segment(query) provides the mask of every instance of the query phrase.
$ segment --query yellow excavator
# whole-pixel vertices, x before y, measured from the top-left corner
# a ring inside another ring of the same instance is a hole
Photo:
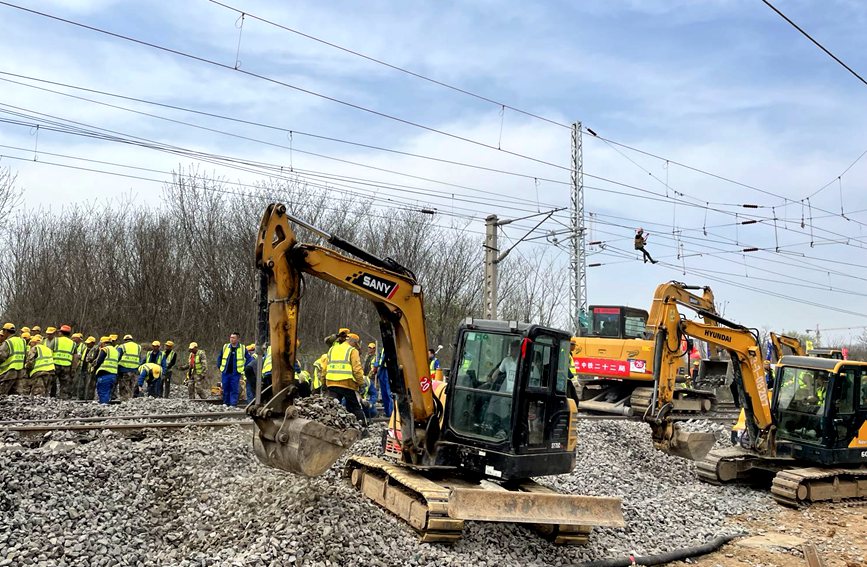
[[[696,464],[699,479],[716,484],[739,481],[751,483],[771,479],[771,492],[778,502],[791,506],[817,501],[867,498],[867,363],[796,356],[783,356],[776,368],[772,397],[769,391],[757,332],[713,314],[699,312],[717,324],[710,325],[684,320],[677,316],[676,306],[668,306],[664,324],[657,332],[655,405],[648,415],[656,446],[664,451],[682,454],[677,446],[676,429],[664,409],[671,403],[675,363],[668,348],[683,336],[699,337],[727,350],[731,357],[734,380],[746,413],[746,432],[741,441],[741,446],[711,451]]]
[[[529,526],[556,543],[573,544],[585,543],[593,526],[624,526],[620,499],[561,494],[531,479],[570,472],[576,464],[577,406],[569,394],[569,334],[561,330],[513,322],[466,319],[458,328],[452,375],[447,383],[434,382],[429,374],[422,288],[412,272],[392,259],[379,257],[288,214],[284,205],[269,205],[261,221],[255,259],[261,274],[260,293],[266,298],[272,354],[273,398],[264,404],[251,403],[247,410],[257,424],[253,443],[258,458],[267,465],[310,477],[323,473],[352,445],[359,432],[328,427],[316,421],[297,417],[293,404],[299,394],[293,370],[304,278],[308,276],[326,281],[371,301],[379,315],[385,364],[397,411],[382,442],[389,458],[347,457],[344,474],[364,495],[409,523],[426,542],[450,542],[459,539],[466,520],[519,523]],[[313,232],[335,248],[297,242],[291,222]]]
[[[807,356],[807,352],[803,344],[798,338],[772,332],[770,332],[769,337],[774,353],[773,359],[777,361],[786,355]]]
[[[573,337],[573,358],[581,411],[641,417],[650,403],[653,390],[654,354],[654,337],[660,322],[662,306],[668,301],[676,300],[695,308],[715,313],[713,291],[708,287],[689,286],[681,282],[671,281],[657,286],[650,312],[619,306],[590,306],[591,321],[588,336]],[[716,408],[716,397],[714,392],[704,389],[677,387],[672,402],[673,411],[704,413]],[[702,383],[720,387],[725,384],[727,361],[709,359],[701,361],[699,375]],[[682,380],[686,380],[686,361],[688,350],[677,344],[678,353],[675,362],[677,374]]]

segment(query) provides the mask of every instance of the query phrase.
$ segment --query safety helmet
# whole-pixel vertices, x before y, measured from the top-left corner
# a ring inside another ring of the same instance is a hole
[[[123,340],[126,341],[133,340],[133,336],[130,334],[126,334],[123,336]]]
[[[91,336],[88,336],[86,340],[85,338],[85,344],[92,344],[96,342],[96,341],[95,337]]]
[[[349,335],[350,333],[350,329],[348,328],[341,328],[338,330],[338,334],[344,334]]]
[[[62,332],[71,332],[72,330],[70,326],[66,324],[63,325],[62,324],[59,330]]]
[[[45,333],[48,334],[52,334],[56,332],[57,330],[55,327],[51,326],[50,326],[46,328]]]
[[[28,340],[32,337],[31,336],[29,332],[24,332],[22,333],[21,334],[21,338],[26,341],[30,341]]]
[[[29,343],[29,344],[34,345],[41,343],[42,339],[43,338],[39,335],[35,335],[30,338]]]
[[[169,340],[165,342],[165,346],[168,347],[174,347],[175,345],[173,341]]]
[[[31,332],[34,333],[41,333],[42,330],[40,326],[39,325],[35,325],[31,328]]]
[[[154,340],[151,344],[152,347],[160,347],[161,345],[160,341],[156,340]]]
[[[102,336],[100,339],[100,343],[107,343],[111,342],[110,336]]]
[[[72,335],[73,340],[74,339],[77,338],[82,339],[84,334],[77,332]]]
[[[198,344],[195,342],[191,342],[189,345],[189,350],[197,349],[198,348]]]
[[[14,324],[10,322],[8,322],[4,324],[2,329],[5,331],[9,331],[13,333],[16,332],[16,328]]]
[[[249,351],[255,351],[256,346],[254,345],[256,344],[251,343],[246,346],[246,350]]]

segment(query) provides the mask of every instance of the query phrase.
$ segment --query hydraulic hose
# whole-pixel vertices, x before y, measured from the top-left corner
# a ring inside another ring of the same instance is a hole
[[[716,551],[725,544],[744,534],[734,534],[715,538],[703,544],[662,553],[654,555],[630,558],[607,559],[595,560],[574,565],[570,567],[630,567],[634,565],[649,566],[656,566],[703,555]]]

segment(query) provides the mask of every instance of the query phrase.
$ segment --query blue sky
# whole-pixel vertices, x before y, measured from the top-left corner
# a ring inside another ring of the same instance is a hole
[[[747,325],[777,329],[834,328],[867,324],[867,299],[866,210],[867,157],[842,176],[842,205],[850,221],[840,216],[840,182],[812,197],[814,223],[801,200],[837,177],[867,148],[867,89],[757,0],[528,2],[293,2],[230,0],[239,9],[563,123],[579,120],[604,137],[764,190],[748,189],[585,136],[586,209],[593,213],[590,239],[606,241],[604,250],[594,247],[588,284],[591,303],[620,303],[648,307],[655,284],[671,279],[712,286],[727,315]],[[279,127],[465,162],[565,182],[568,172],[392,121],[247,76],[0,6],[0,70],[256,121]],[[294,135],[274,131],[55,87],[51,88],[265,141],[272,145],[245,141],[0,81],[0,103],[180,146],[331,174],[413,185],[419,193],[378,190],[413,207],[437,207],[441,224],[457,223],[479,232],[488,213],[515,218],[548,206],[568,206],[568,186],[541,180],[537,188],[532,179],[463,168]],[[239,56],[241,68],[454,134],[567,167],[570,131],[405,75],[246,17]],[[92,166],[47,152],[168,171],[187,161],[160,152],[43,131],[37,137],[31,128],[0,123],[0,145],[6,163],[16,170],[29,207],[85,203],[98,207],[121,194],[158,205],[160,184],[59,168],[44,162]],[[204,0],[175,1],[45,0],[22,5],[234,66],[238,41],[237,14]],[[778,1],[777,6],[855,69],[867,74],[867,4],[856,1]],[[635,225],[651,231],[649,250],[664,261],[655,267],[635,260],[630,241]],[[432,183],[295,152],[308,151],[441,181]],[[518,248],[526,256],[545,254],[564,262],[566,253],[542,240]],[[207,164],[207,170],[247,184],[262,176]],[[773,296],[768,293],[839,307],[853,313],[842,313]],[[746,215],[780,221],[735,227]],[[737,253],[744,247],[779,247],[782,252]],[[501,194],[501,200],[445,182]],[[748,210],[734,206],[743,202],[767,207]],[[514,239],[523,233],[512,225],[505,234]],[[825,334],[846,338],[858,330]],[[8,118],[9,106],[0,106],[0,118]],[[681,203],[667,200],[678,191]]]

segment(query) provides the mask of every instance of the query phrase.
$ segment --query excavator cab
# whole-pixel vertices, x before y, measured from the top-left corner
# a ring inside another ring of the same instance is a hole
[[[567,392],[571,362],[569,333],[541,326],[502,321],[468,319],[459,327],[453,368],[446,391],[445,417],[436,459],[439,465],[459,463],[464,472],[506,480],[564,473],[575,467],[576,420],[577,407]]]
[[[812,357],[784,356],[778,365],[774,385],[774,393],[772,409],[776,425],[777,454],[829,465],[864,462],[863,449],[853,439],[857,440],[867,418],[867,363]]]

